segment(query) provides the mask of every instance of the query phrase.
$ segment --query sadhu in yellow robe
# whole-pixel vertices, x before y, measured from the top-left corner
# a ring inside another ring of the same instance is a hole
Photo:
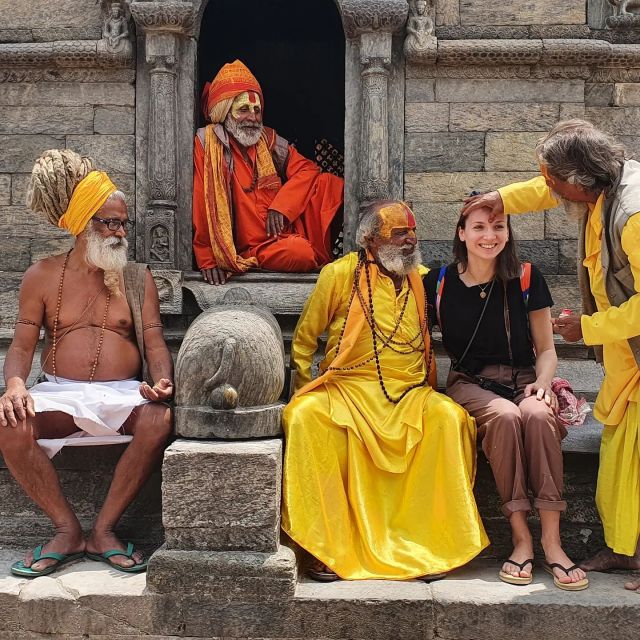
[[[601,252],[603,232],[602,217],[603,193],[597,202],[589,205],[590,211],[585,231],[585,258],[583,263],[588,272],[590,288],[598,310],[592,316],[582,315],[581,322],[584,342],[588,345],[602,345],[605,376],[594,407],[594,415],[604,426],[601,443],[599,472],[596,493],[596,503],[603,523],[606,545],[615,552],[629,556],[634,555],[640,534],[640,371],[627,340],[640,332],[640,295],[636,294],[619,307],[612,307],[607,296],[603,275]],[[552,208],[558,205],[546,184],[543,176],[499,189],[506,213],[518,213]],[[636,291],[640,291],[640,213],[630,217],[623,229],[621,237],[622,248],[629,257]]]
[[[396,405],[386,399],[381,389],[373,356],[372,336],[357,296],[348,310],[358,254],[350,254],[324,268],[304,309],[295,333],[291,351],[298,390],[284,412],[286,443],[282,526],[290,537],[344,579],[406,579],[450,570],[468,562],[489,544],[471,491],[475,473],[476,431],[474,420],[459,406],[427,385],[413,389]],[[379,272],[375,265],[369,265],[376,321],[386,336],[392,333],[408,295],[402,322],[394,341],[408,341],[422,335],[428,350],[428,335],[424,321],[424,293],[417,269],[396,296],[392,280]],[[395,399],[407,388],[424,380],[427,360],[424,348],[417,352],[401,354],[387,348],[380,352],[380,365],[388,392]],[[319,339],[326,329],[328,336],[326,355],[320,366],[321,376],[311,381],[311,364]],[[336,347],[346,318],[346,325],[339,355]],[[361,287],[366,299],[367,286],[362,272]],[[365,366],[348,369],[366,360]]]

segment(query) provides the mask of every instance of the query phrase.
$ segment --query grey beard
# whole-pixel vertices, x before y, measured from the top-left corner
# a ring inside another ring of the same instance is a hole
[[[262,123],[250,126],[246,125],[242,125],[237,122],[229,112],[224,121],[224,126],[228,133],[232,135],[242,147],[249,147],[257,144],[264,128]]]
[[[378,259],[382,267],[391,273],[402,276],[408,275],[412,271],[418,267],[422,260],[421,252],[416,245],[413,252],[408,255],[402,254],[402,247],[398,247],[389,244],[381,246],[378,250]]]
[[[580,220],[588,213],[589,209],[587,203],[567,200],[552,190],[553,197],[560,201],[568,217],[573,220]]]
[[[85,260],[90,265],[106,272],[115,272],[120,273],[123,271],[128,259],[127,253],[128,245],[126,238],[118,238],[114,236],[106,238],[102,237],[99,233],[90,228],[87,231],[87,240]]]

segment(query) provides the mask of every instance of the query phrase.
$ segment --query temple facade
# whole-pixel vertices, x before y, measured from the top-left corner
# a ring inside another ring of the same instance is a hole
[[[473,189],[484,190],[536,175],[535,141],[559,119],[582,116],[619,137],[633,153],[640,145],[637,125],[640,103],[640,8],[619,0],[579,0],[496,3],[491,0],[314,0],[339,16],[344,40],[344,129],[343,144],[345,187],[344,248],[351,249],[361,205],[379,198],[405,198],[415,208],[426,263],[447,261],[460,202]],[[199,93],[206,78],[198,77],[202,42],[215,46],[216,5],[223,0],[34,0],[23,4],[0,0],[0,229],[10,241],[0,254],[0,327],[11,328],[15,319],[17,289],[22,273],[33,261],[68,247],[69,237],[29,213],[24,203],[28,175],[36,157],[48,147],[67,147],[94,157],[126,193],[135,227],[132,257],[151,266],[160,288],[164,314],[183,315],[185,286],[196,281],[191,248],[192,144],[199,117]],[[575,227],[555,210],[541,215],[523,216],[514,223],[524,257],[537,263],[548,278],[558,306],[575,306]],[[337,88],[318,86],[316,99],[320,101]],[[273,7],[286,12],[288,0],[273,0]],[[250,14],[253,2],[236,3]]]

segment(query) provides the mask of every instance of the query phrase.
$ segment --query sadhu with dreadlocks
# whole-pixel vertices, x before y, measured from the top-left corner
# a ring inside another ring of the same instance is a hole
[[[123,196],[105,173],[95,170],[92,161],[69,150],[49,150],[35,163],[28,192],[28,207],[75,236],[74,247],[66,253],[41,260],[26,270],[20,290],[19,313],[14,336],[3,367],[6,391],[0,399],[0,451],[14,478],[52,521],[57,531],[53,538],[13,565],[12,573],[25,577],[41,576],[85,555],[127,572],[143,571],[147,566],[141,554],[114,536],[114,526],[160,460],[171,429],[171,410],[163,403],[173,395],[172,360],[164,341],[156,286],[147,266],[127,262],[127,208]],[[65,445],[110,443],[118,439],[132,440],[116,468],[110,490],[86,542],[78,519],[65,498],[50,458]],[[26,383],[41,328],[46,332],[41,364],[44,380],[27,391]],[[154,383],[140,382],[143,369]]]
[[[323,268],[296,328],[292,345],[292,366],[295,370],[295,395],[285,410],[283,422],[287,441],[284,478],[283,530],[315,557],[308,574],[316,580],[355,579],[433,579],[468,562],[489,544],[471,491],[475,472],[476,425],[463,408],[435,390],[436,372],[429,334],[421,267],[413,214],[404,202],[385,202],[372,205],[362,219],[358,232],[359,252],[349,254]],[[319,376],[312,380],[311,367],[320,336],[327,331],[327,345]]]

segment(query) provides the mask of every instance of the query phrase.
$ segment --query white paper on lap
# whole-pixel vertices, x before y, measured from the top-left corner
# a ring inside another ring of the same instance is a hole
[[[47,381],[37,384],[28,391],[33,398],[36,413],[51,411],[59,411],[72,416],[80,431],[60,439],[45,439],[37,440],[50,459],[65,446],[81,446],[115,444],[131,441],[132,436],[122,435],[117,433],[135,407],[148,403],[139,393],[140,381],[132,380],[87,383],[89,382],[69,380],[58,376],[56,382],[52,376],[47,375]]]

